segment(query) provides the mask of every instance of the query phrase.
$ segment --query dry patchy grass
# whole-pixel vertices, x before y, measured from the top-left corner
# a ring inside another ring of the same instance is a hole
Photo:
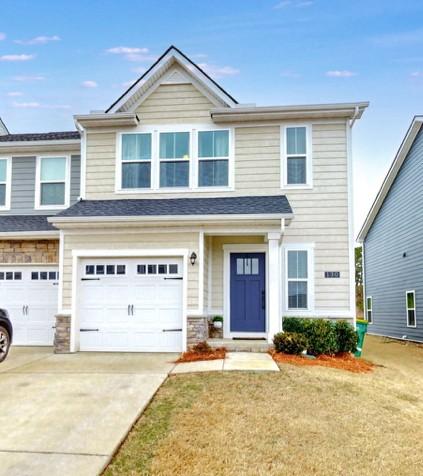
[[[280,373],[230,372],[173,376],[162,386],[149,408],[141,418],[108,469],[106,475],[219,476],[252,475],[369,475],[378,474],[399,476],[420,474],[423,466],[423,349],[387,342],[373,337],[367,339],[365,357],[383,366],[368,374],[355,374],[323,367],[299,367],[282,365]]]

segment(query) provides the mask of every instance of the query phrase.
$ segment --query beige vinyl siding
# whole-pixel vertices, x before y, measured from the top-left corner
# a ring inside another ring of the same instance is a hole
[[[63,291],[63,309],[71,309],[72,305],[72,250],[86,250],[90,249],[97,250],[124,250],[131,249],[135,250],[148,249],[165,249],[169,248],[188,249],[190,254],[193,250],[198,256],[199,232],[185,233],[144,233],[140,227],[140,232],[122,229],[119,233],[115,233],[113,229],[104,230],[104,233],[94,234],[87,234],[83,232],[80,234],[65,234],[64,243]],[[198,310],[198,287],[199,269],[198,261],[195,266],[188,265],[188,310]]]
[[[223,245],[228,244],[264,244],[264,236],[243,236],[213,236],[211,244],[212,256],[212,264],[211,277],[212,281],[211,288],[211,296],[209,308],[212,312],[223,313],[224,291],[223,286],[224,254]]]
[[[114,196],[115,186],[115,171],[116,149],[116,132],[88,132],[86,142],[86,195],[87,199],[112,198],[117,198]]]
[[[214,107],[213,103],[196,88],[191,84],[161,84],[158,88],[143,101],[136,111],[140,117],[143,124],[202,123],[212,123],[210,116],[210,110]]]

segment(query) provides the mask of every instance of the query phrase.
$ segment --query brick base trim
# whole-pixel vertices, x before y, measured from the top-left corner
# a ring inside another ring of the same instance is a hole
[[[189,316],[187,319],[187,344],[188,348],[200,342],[207,340],[209,335],[208,330],[208,320],[207,316]]]
[[[56,322],[54,342],[54,352],[60,354],[66,353],[70,353],[70,339],[71,317],[69,314],[56,314]]]

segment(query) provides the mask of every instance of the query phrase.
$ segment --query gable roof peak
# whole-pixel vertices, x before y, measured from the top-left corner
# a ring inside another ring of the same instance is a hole
[[[194,81],[203,88],[211,96],[215,98],[215,102],[227,107],[234,107],[239,103],[201,68],[179,49],[174,45],[170,45],[160,57],[131,86],[105,111],[106,113],[125,112],[131,111],[131,107],[141,99],[153,85],[159,81],[162,77],[175,62],[179,64],[187,73],[192,76]]]

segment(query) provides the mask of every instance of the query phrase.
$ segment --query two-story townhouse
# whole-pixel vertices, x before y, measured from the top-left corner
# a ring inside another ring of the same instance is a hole
[[[423,321],[422,316],[423,276],[419,259],[423,260],[422,223],[419,210],[423,201],[423,189],[421,182],[423,167],[423,115],[414,117],[364,222],[357,240],[362,243],[363,255],[365,310],[369,333],[405,340],[423,342]]]
[[[8,311],[14,327],[14,345],[53,345],[55,318],[58,309],[59,233],[46,219],[52,215],[74,203],[79,198],[80,170],[80,137],[77,131],[36,134],[10,134],[3,122],[0,121],[0,306]]]
[[[271,107],[242,106],[177,48],[171,46],[144,75],[104,112],[75,116],[81,135],[81,201],[47,220],[59,231],[59,311],[56,322],[56,351],[98,350],[109,351],[181,351],[190,343],[207,338],[207,320],[214,315],[224,315],[224,338],[261,338],[270,342],[274,334],[282,329],[282,316],[306,316],[320,318],[343,318],[354,322],[355,314],[352,212],[351,129],[368,104],[358,103]]]

